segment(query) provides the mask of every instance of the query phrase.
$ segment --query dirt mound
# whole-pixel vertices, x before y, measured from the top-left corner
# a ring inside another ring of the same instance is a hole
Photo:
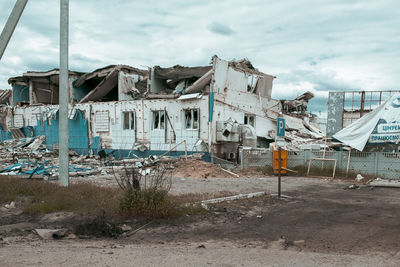
[[[172,176],[176,177],[199,178],[231,178],[236,177],[222,169],[221,166],[200,160],[194,159],[187,159],[189,160],[179,161],[174,164],[174,168],[171,173]]]

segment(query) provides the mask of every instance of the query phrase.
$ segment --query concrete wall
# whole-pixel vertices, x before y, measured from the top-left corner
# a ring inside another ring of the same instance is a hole
[[[86,103],[70,106],[71,110],[77,110],[74,118],[69,120],[70,142],[70,148],[78,149],[87,148],[103,148],[121,150],[131,150],[139,143],[146,144],[147,149],[165,151],[186,139],[188,151],[194,150],[194,146],[199,139],[208,140],[208,98],[204,95],[202,99],[180,101],[164,99]],[[59,135],[58,128],[58,106],[52,105],[44,105],[40,106],[16,107],[14,116],[8,119],[8,125],[12,126],[13,120],[16,128],[33,128],[36,135],[47,135],[46,144],[51,147],[57,144]],[[183,109],[198,109],[200,118],[199,129],[187,129],[183,128],[184,120]],[[167,111],[170,121],[165,120],[165,129],[161,131],[152,129],[153,111],[162,110]],[[123,112],[133,112],[135,117],[135,129],[123,129]],[[183,143],[175,150],[184,151]],[[175,131],[176,139],[172,138]]]
[[[248,79],[248,74],[242,71],[236,70],[229,66],[228,62],[218,58],[215,59],[214,66],[215,73],[214,76],[214,83],[212,89],[215,93],[213,129],[216,127],[216,121],[225,121],[231,118],[239,123],[244,123],[244,114],[255,115],[255,128],[258,137],[267,137],[271,131],[275,132],[276,124],[274,121],[279,113],[280,109],[280,101],[258,95],[247,91]],[[213,142],[215,142],[215,134],[213,137]]]

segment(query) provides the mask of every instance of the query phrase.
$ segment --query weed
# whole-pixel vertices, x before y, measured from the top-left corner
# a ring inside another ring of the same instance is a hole
[[[119,200],[121,196],[121,192],[117,189],[100,187],[87,183],[72,184],[68,187],[62,187],[57,184],[46,181],[30,180],[0,176],[0,203],[10,202],[22,197],[26,199],[24,202],[23,210],[28,213],[47,213],[61,211],[67,211],[87,213],[98,214],[101,210],[105,210],[109,214],[114,214],[118,213],[119,204]]]

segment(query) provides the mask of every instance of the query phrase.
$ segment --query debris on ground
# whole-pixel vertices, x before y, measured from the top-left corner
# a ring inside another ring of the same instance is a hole
[[[46,240],[56,239],[60,239],[67,236],[70,232],[69,230],[64,228],[65,229],[35,229],[35,231],[39,236],[41,239]]]
[[[350,185],[344,188],[345,190],[348,189],[352,190],[360,188],[359,187],[359,186],[355,184],[351,184],[353,185]]]
[[[220,203],[225,201],[229,201],[241,199],[247,199],[257,197],[258,197],[268,194],[265,192],[257,192],[253,193],[245,194],[240,194],[232,196],[218,198],[206,200],[201,201],[201,205],[204,209],[209,210],[211,209],[209,205],[212,204]]]
[[[77,236],[84,239],[94,237],[111,237],[115,238],[121,235],[124,231],[120,227],[106,219],[104,212],[102,215],[97,216],[93,219],[91,221],[82,223],[77,226],[74,231]]]
[[[357,174],[356,178],[354,179],[359,182],[360,181],[364,179],[364,178],[361,174]]]
[[[179,161],[174,164],[174,168],[171,172],[171,175],[175,177],[196,178],[228,178],[237,177],[237,174],[230,171],[225,170],[219,165],[218,165],[200,160],[194,159],[189,159],[185,161]]]
[[[152,168],[157,165],[161,165],[170,172],[170,175],[177,177],[216,178],[225,178],[238,177],[239,175],[223,168],[218,164],[209,163],[200,159],[204,155],[200,153],[178,157],[170,157],[166,155],[158,156],[153,155],[143,158],[138,157],[121,159],[114,155],[114,151],[108,152],[104,150],[100,150],[98,155],[80,155],[70,150],[69,177],[86,177],[95,175],[110,176],[110,178],[123,172],[127,169],[133,168],[137,169],[145,175],[150,173]],[[34,138],[11,139],[0,143],[0,153],[4,156],[0,160],[0,175],[6,175],[17,176],[21,178],[53,180],[58,179],[58,171],[59,167],[58,154],[58,150],[50,150],[45,146],[46,136],[38,136]]]
[[[379,178],[379,177],[373,180],[368,183],[369,186],[380,187],[400,187],[400,182],[399,180],[387,179]]]
[[[11,209],[16,208],[15,202],[13,201],[9,204],[5,204],[5,208],[7,209]]]

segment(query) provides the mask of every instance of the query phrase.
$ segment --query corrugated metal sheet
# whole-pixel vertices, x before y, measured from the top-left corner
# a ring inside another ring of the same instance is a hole
[[[12,92],[11,90],[0,90],[0,104],[5,104],[10,103],[10,100]]]

